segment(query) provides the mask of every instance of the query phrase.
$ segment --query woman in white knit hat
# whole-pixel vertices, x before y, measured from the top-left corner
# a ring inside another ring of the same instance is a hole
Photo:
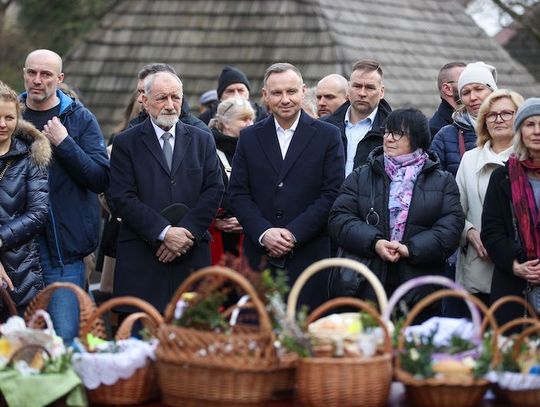
[[[476,134],[475,130],[476,120],[481,104],[493,91],[497,90],[495,68],[482,62],[474,62],[467,65],[460,75],[458,81],[458,89],[461,103],[453,114],[453,123],[440,129],[433,139],[431,146],[431,150],[436,153],[440,161],[441,169],[448,171],[455,176],[464,153],[476,147]],[[462,317],[461,301],[449,298],[443,300],[443,315],[451,317]],[[457,251],[447,259],[447,265],[446,276],[455,279],[455,267],[457,256]]]
[[[540,312],[540,234],[539,219],[540,197],[540,98],[530,98],[521,105],[514,118],[514,151],[504,167],[496,169],[491,176],[487,190],[483,209],[481,238],[489,256],[495,265],[491,287],[490,301],[493,302],[504,295],[515,295],[522,296],[524,291],[531,291],[530,301],[535,302],[536,310]],[[496,314],[497,322],[501,324],[524,315],[524,306],[507,304]]]
[[[477,147],[465,153],[458,170],[456,178],[460,193],[460,199],[466,218],[465,228],[462,233],[456,268],[456,281],[465,287],[467,291],[471,293],[488,305],[494,266],[488,255],[480,237],[482,210],[488,183],[491,175],[495,169],[505,164],[513,150],[512,146],[514,133],[513,125],[516,112],[523,102],[523,97],[515,92],[504,89],[499,89],[488,96],[481,105],[476,122]]]
[[[430,147],[438,156],[441,162],[441,167],[450,172],[455,176],[462,156],[467,151],[476,147],[476,135],[475,131],[476,119],[481,105],[484,99],[497,89],[496,80],[496,69],[492,66],[488,65],[483,62],[474,62],[467,65],[461,74],[458,81],[458,87],[461,103],[454,113],[453,118],[454,122],[450,125],[443,127],[435,136]]]

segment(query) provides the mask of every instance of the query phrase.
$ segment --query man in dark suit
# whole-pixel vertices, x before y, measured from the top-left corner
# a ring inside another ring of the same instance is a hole
[[[121,133],[115,138],[111,159],[111,182],[109,195],[112,211],[122,220],[117,253],[114,287],[114,296],[131,295],[145,299],[162,311],[178,286],[191,271],[210,265],[210,254],[207,229],[216,213],[224,189],[214,142],[211,135],[194,127],[179,122],[178,118],[182,102],[182,83],[178,77],[168,72],[158,72],[146,78],[143,102],[149,117],[144,122]],[[173,220],[163,214],[163,210],[173,204],[184,204],[188,209],[181,219]]]
[[[313,262],[330,256],[330,245],[326,230],[328,215],[344,177],[344,153],[339,131],[335,126],[313,119],[301,110],[305,89],[301,74],[295,66],[285,63],[277,63],[267,69],[264,79],[263,96],[273,115],[245,129],[241,132],[232,166],[233,170],[230,182],[230,199],[233,210],[243,227],[246,237],[243,245],[251,267],[259,268],[266,255],[271,268],[286,268],[291,286],[300,273]],[[299,304],[306,303],[312,308],[324,301],[327,295],[326,278],[322,273],[311,280],[302,292]]]

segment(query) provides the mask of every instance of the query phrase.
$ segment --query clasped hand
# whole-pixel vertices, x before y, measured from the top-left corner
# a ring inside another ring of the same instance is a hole
[[[514,259],[513,264],[513,271],[515,275],[522,278],[526,280],[533,285],[537,285],[540,284],[540,260],[538,259],[531,260],[521,263]]]
[[[60,121],[58,117],[54,117],[45,124],[42,132],[50,142],[52,145],[57,146],[68,136],[68,132],[66,128]]]
[[[172,227],[168,229],[163,242],[159,247],[156,253],[159,261],[165,263],[173,261],[177,257],[181,256],[187,253],[190,248],[194,245],[194,236],[190,231],[182,227]]]
[[[273,257],[280,257],[285,255],[291,251],[294,247],[295,239],[292,233],[288,230],[284,228],[271,228],[267,230],[262,239],[262,243],[265,247],[269,255]]]
[[[402,258],[409,257],[409,251],[407,246],[397,241],[390,241],[383,239],[381,239],[376,242],[375,246],[375,250],[378,255],[382,260],[394,263],[398,261]]]

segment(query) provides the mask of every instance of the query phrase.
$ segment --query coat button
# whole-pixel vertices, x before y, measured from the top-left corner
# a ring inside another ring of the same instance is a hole
[[[283,182],[280,182],[278,185],[279,188],[282,188],[284,186]]]
[[[281,210],[277,210],[275,214],[275,215],[277,219],[281,219],[283,216],[283,211]]]
[[[170,182],[170,184],[175,185],[176,184],[176,180],[175,179],[171,179]]]

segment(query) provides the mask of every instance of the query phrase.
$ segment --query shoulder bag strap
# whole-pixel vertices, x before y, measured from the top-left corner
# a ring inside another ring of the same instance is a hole
[[[458,131],[458,139],[460,156],[463,157],[463,156],[465,152],[465,146],[464,133],[463,129],[459,128]]]
[[[2,180],[5,174],[10,166],[14,160],[14,158],[11,158],[7,160],[3,169],[1,170],[0,175],[0,180]]]
[[[217,150],[217,154],[220,160],[224,167],[224,169],[228,179],[230,179],[232,168],[224,152],[218,149]]]

